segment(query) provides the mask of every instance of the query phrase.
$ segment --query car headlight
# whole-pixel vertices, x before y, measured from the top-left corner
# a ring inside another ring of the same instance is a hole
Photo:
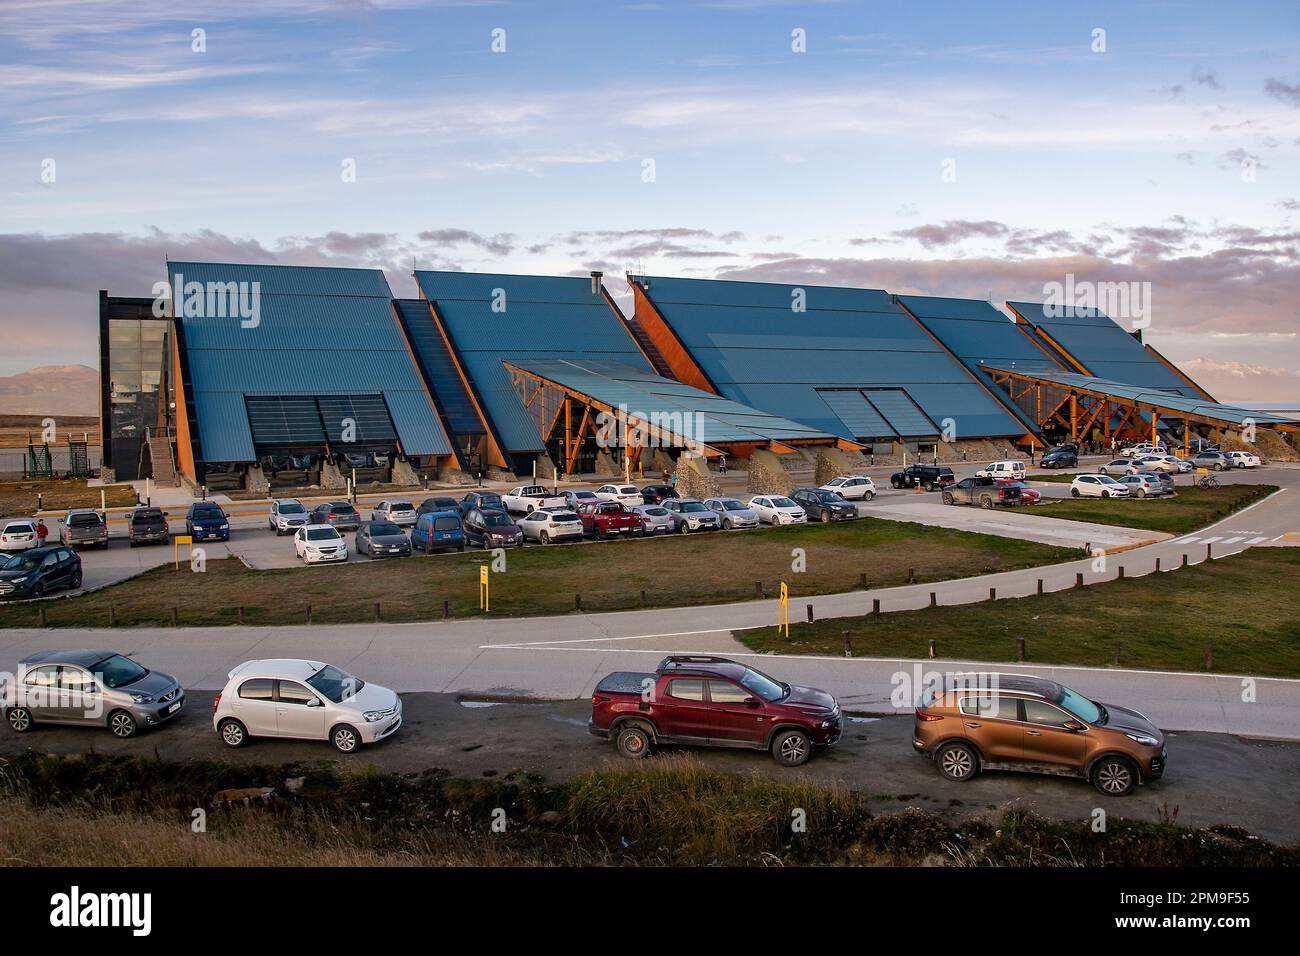
[[[1140,744],[1148,746],[1154,746],[1158,744],[1158,740],[1152,736],[1140,733],[1126,732],[1127,737]]]
[[[133,693],[130,695],[133,702],[138,703],[151,703],[154,699],[152,695],[141,693]]]
[[[834,725],[834,721],[830,719],[822,721],[820,725],[821,729],[829,729]]]
[[[363,719],[368,722],[376,722],[383,719],[384,713],[381,711],[368,711],[363,714]]]

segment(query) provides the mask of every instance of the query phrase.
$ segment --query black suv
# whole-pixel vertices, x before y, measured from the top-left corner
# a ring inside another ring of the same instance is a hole
[[[1076,467],[1078,463],[1077,449],[1067,445],[1053,448],[1044,453],[1040,460],[1040,467],[1048,468]]]
[[[671,485],[650,485],[640,489],[645,503],[650,504],[660,504],[667,499],[680,497],[675,488]]]
[[[490,549],[494,548],[518,546],[523,544],[522,530],[514,524],[503,510],[483,509],[473,508],[466,515],[463,521],[463,532],[465,542]]]
[[[339,530],[358,530],[361,522],[360,514],[354,506],[346,502],[330,502],[319,506],[312,511],[309,517],[309,524],[324,525],[330,525]]]
[[[810,520],[818,520],[826,522],[855,519],[859,517],[857,507],[844,499],[838,493],[816,488],[802,488],[793,492],[790,497],[805,510]]]
[[[508,514],[508,511],[500,495],[496,493],[486,492],[470,492],[463,497],[457,506],[462,516],[467,516],[469,512],[476,509],[483,510],[493,510]]]
[[[65,545],[55,545],[35,548],[0,559],[0,599],[11,598],[39,598],[50,590],[61,587],[76,589],[82,585],[82,573],[81,560],[71,548]]]
[[[890,479],[891,486],[896,489],[913,488],[919,486],[925,491],[932,491],[956,482],[955,475],[951,468],[932,465],[909,465],[902,472],[894,473]]]

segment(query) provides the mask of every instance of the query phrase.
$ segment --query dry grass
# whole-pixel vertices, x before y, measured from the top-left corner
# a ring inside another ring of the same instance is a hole
[[[0,481],[0,516],[31,516],[42,505],[47,512],[75,508],[99,508],[101,503],[100,487],[88,487],[86,479],[55,479]],[[131,506],[138,502],[133,486],[125,484],[105,486],[108,507]]]

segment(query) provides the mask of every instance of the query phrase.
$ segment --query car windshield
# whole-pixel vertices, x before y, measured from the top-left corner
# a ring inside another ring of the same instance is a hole
[[[720,503],[724,510],[731,511],[738,511],[747,510],[747,506],[738,500],[732,499],[721,500]]]
[[[86,526],[96,526],[100,524],[100,519],[98,515],[93,513],[73,514],[68,521],[69,526],[75,527]]]
[[[683,512],[703,512],[709,510],[700,502],[685,502],[681,504],[680,509]]]
[[[365,682],[331,665],[325,665],[322,669],[307,680],[308,684],[332,702],[337,703],[356,694],[365,686]]]
[[[9,558],[0,564],[0,571],[28,571],[33,570],[39,565],[37,561],[26,555],[19,554]]]
[[[789,498],[780,496],[770,498],[773,507],[781,508],[784,507],[796,507],[795,502]]]
[[[216,506],[196,507],[192,511],[194,517],[200,519],[219,519],[225,516],[219,507]]]
[[[121,655],[115,654],[90,667],[91,672],[97,674],[106,688],[112,689],[128,685],[137,681],[147,675],[149,671],[137,663]]]
[[[746,669],[745,673],[740,679],[740,683],[768,702],[773,702],[784,698],[789,692],[788,686],[774,680],[761,672],[751,669]]]
[[[484,516],[485,524],[492,526],[508,526],[513,523],[506,517],[500,514],[488,514]]]
[[[284,503],[279,506],[279,514],[301,514],[305,513],[305,509],[303,505],[297,502]]]
[[[1100,475],[1102,476],[1096,476],[1096,480],[1100,483],[1107,484],[1117,484],[1121,483],[1108,476]]]
[[[501,505],[501,499],[499,495],[488,495],[487,494],[479,496],[479,502],[480,506],[492,507]]]
[[[1069,688],[1061,686],[1061,694],[1055,702],[1062,707],[1087,723],[1093,724],[1103,720],[1104,711],[1100,706]]]
[[[402,535],[403,533],[397,525],[391,523],[381,522],[371,523],[370,530],[370,536],[379,536]]]
[[[313,541],[338,540],[340,537],[338,531],[332,528],[318,528],[307,531],[307,539]]]

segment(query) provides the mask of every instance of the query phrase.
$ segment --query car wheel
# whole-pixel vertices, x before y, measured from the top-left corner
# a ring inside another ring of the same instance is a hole
[[[935,756],[935,762],[941,774],[949,779],[961,782],[971,779],[979,772],[980,764],[979,757],[975,750],[967,744],[959,742],[952,742],[941,747]]]
[[[931,483],[926,482],[922,484],[922,487],[925,492],[932,492],[934,489]]]
[[[248,735],[245,727],[239,720],[232,718],[225,718],[218,726],[218,733],[223,743],[229,747],[236,748],[245,746],[248,740]]]
[[[875,494],[874,490],[866,493],[865,500],[869,501],[874,500]]]
[[[944,492],[942,496],[942,502],[946,505],[955,505],[956,503],[954,496],[948,492]]]
[[[43,582],[38,581],[31,587],[30,596],[33,599],[39,599],[44,595],[45,587]]]
[[[138,729],[137,722],[129,712],[118,709],[110,714],[108,720],[108,727],[113,735],[121,739],[127,739],[134,736]]]
[[[69,587],[73,590],[80,588],[83,580],[83,572],[79,569],[74,572],[70,580]]]
[[[982,508],[989,509],[993,508],[993,503],[992,499],[988,496],[982,496],[980,502]]]
[[[360,745],[361,739],[358,731],[349,725],[343,724],[337,726],[331,731],[330,740],[335,749],[342,753],[353,753]]]
[[[821,512],[820,520],[824,523],[828,523],[831,521],[831,517],[829,513],[825,511]]]
[[[1117,755],[1101,759],[1094,768],[1092,774],[1092,782],[1099,791],[1109,796],[1126,796],[1137,786],[1137,770],[1129,759]]]
[[[630,726],[619,729],[616,739],[616,749],[621,756],[631,759],[641,759],[647,756],[650,752],[652,745],[650,734],[641,726]]]
[[[732,530],[732,525],[729,519],[724,519],[722,523],[722,530]]]
[[[551,540],[549,534],[546,530],[542,530],[539,534],[540,542],[544,545],[549,544]]]
[[[1081,491],[1077,488],[1072,488],[1071,493],[1072,497],[1077,498],[1081,498]]]
[[[1140,488],[1138,491],[1138,498],[1145,498],[1148,494],[1144,488]]]
[[[774,759],[783,766],[792,767],[799,766],[807,762],[811,755],[812,749],[811,741],[806,733],[801,730],[787,730],[777,734],[772,742],[771,749]]]
[[[15,707],[7,710],[6,719],[11,729],[16,733],[25,733],[31,730],[34,724],[30,711],[23,707]]]

